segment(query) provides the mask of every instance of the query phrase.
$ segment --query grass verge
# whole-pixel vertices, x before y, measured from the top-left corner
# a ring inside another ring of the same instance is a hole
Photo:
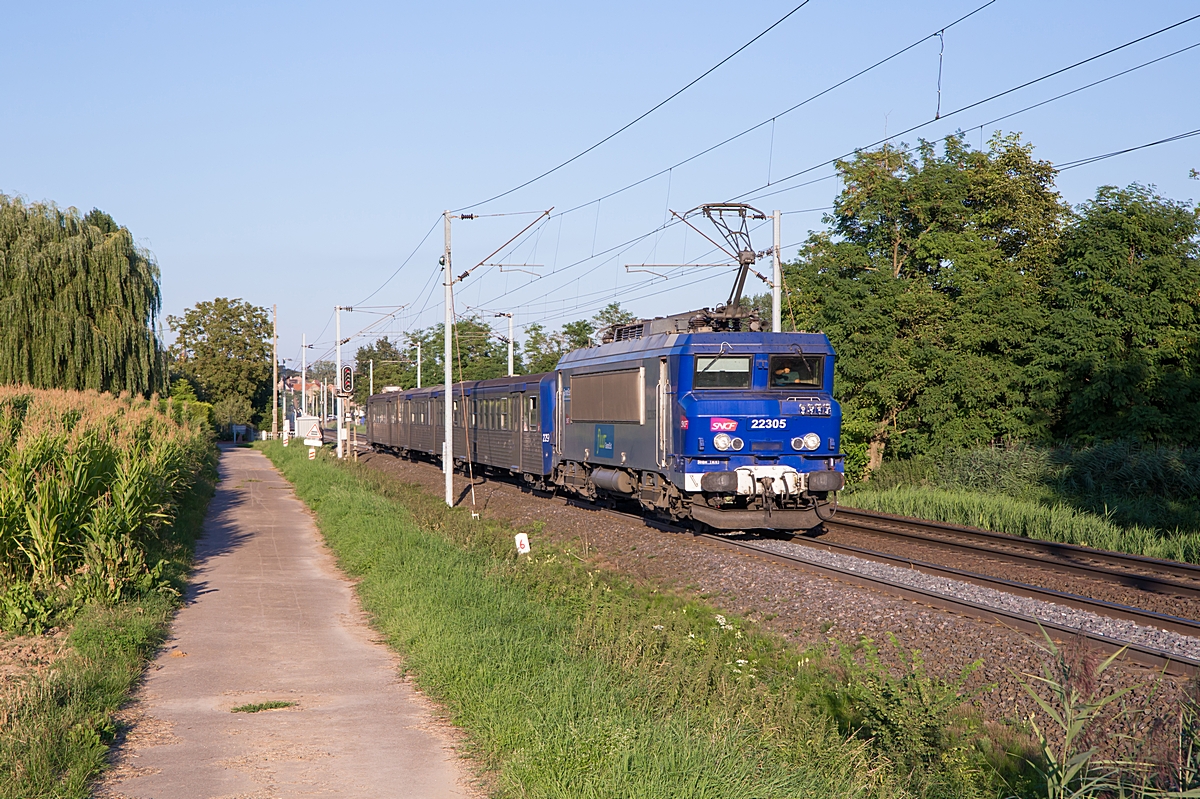
[[[32,797],[59,797],[73,799],[89,796],[89,783],[105,765],[108,750],[118,731],[113,716],[134,689],[149,659],[165,637],[178,600],[172,591],[154,591],[113,604],[96,603],[85,606],[72,620],[68,639],[69,651],[46,676],[30,678],[9,694],[0,709],[0,799],[28,799]],[[180,591],[214,486],[209,473],[183,498],[172,529],[152,552],[166,561],[164,576]]]
[[[859,656],[797,652],[782,641],[707,605],[604,574],[533,533],[534,555],[516,557],[510,527],[446,509],[436,498],[363,467],[335,463],[325,454],[310,463],[302,449],[262,446],[317,516],[318,525],[345,570],[359,580],[357,589],[365,608],[417,679],[469,736],[469,753],[484,767],[498,796],[545,797],[665,797],[989,796],[1022,789],[1015,783],[1003,788],[999,772],[1012,764],[1000,742],[990,742],[963,705],[966,682],[950,685],[929,678],[913,655],[899,672],[882,664],[868,641]]]

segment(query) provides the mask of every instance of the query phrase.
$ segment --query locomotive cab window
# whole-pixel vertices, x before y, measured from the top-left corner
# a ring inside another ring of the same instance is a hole
[[[696,355],[695,360],[695,370],[693,382],[693,389],[717,388],[751,388],[751,358],[747,356],[706,356]]]
[[[824,357],[820,356],[786,355],[788,356],[771,356],[770,361],[770,386],[780,388],[821,388],[823,384],[823,371]]]

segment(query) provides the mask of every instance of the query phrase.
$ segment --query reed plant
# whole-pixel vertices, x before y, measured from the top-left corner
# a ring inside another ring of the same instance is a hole
[[[184,408],[164,400],[69,391],[0,387],[0,630],[38,632],[56,619],[66,619],[89,601],[114,602],[149,590],[172,591],[164,572],[172,542],[165,537],[182,499],[212,467],[214,451],[209,430]]]

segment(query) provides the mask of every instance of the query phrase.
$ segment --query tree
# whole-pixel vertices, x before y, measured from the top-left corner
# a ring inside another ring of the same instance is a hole
[[[1062,376],[1062,398],[1055,433],[1079,443],[1118,438],[1192,446],[1200,444],[1200,338],[1200,213],[1189,204],[1165,199],[1146,187],[1134,184],[1124,189],[1101,187],[1093,200],[1080,206],[1078,221],[1067,234],[1047,290],[1055,334],[1045,339],[1047,363]]]
[[[592,321],[595,330],[601,331],[612,326],[628,324],[636,319],[635,315],[628,311],[621,308],[619,302],[615,302],[608,305],[594,316]]]
[[[370,373],[373,361],[375,390],[380,391],[384,385],[394,385],[406,388],[415,386],[415,356],[412,360],[385,336],[370,344],[359,347],[355,357],[356,372],[355,391],[355,401],[361,404],[365,402],[370,390]],[[411,381],[409,375],[410,367],[412,372]]]
[[[526,328],[526,336],[524,345],[525,365],[528,373],[534,374],[548,372],[554,370],[563,353],[563,339],[561,334],[548,333],[540,323],[533,323]]]
[[[154,333],[161,304],[159,269],[149,254],[136,245],[131,234],[105,213],[95,209],[82,218],[73,207],[64,211],[51,204],[27,203],[0,194],[0,347],[0,384],[16,383],[41,388],[87,389],[145,394],[166,389],[161,346]]]
[[[186,378],[196,386],[200,399],[215,405],[233,397],[241,397],[260,413],[270,412],[272,370],[271,325],[267,310],[239,299],[217,298],[211,301],[202,301],[185,311],[183,317],[168,316],[168,323],[177,338],[171,349],[173,371]]]
[[[876,469],[889,447],[898,457],[1017,437],[1043,437],[1050,421],[1042,411],[1053,381],[1039,358],[1038,347],[1045,323],[1038,286],[1055,252],[1067,210],[1053,186],[1053,167],[1032,157],[1032,147],[1013,136],[997,136],[986,151],[972,151],[959,136],[947,140],[941,153],[924,141],[914,155],[889,148],[861,153],[837,166],[845,186],[826,219],[832,230],[811,235],[796,264],[785,266],[785,280],[800,329],[825,330],[838,352],[837,389],[844,413],[844,443],[855,468]]]

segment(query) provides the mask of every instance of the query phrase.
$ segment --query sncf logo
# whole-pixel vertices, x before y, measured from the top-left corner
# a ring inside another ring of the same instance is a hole
[[[732,432],[737,430],[738,422],[735,420],[719,417],[715,417],[710,419],[710,430],[714,432]]]

